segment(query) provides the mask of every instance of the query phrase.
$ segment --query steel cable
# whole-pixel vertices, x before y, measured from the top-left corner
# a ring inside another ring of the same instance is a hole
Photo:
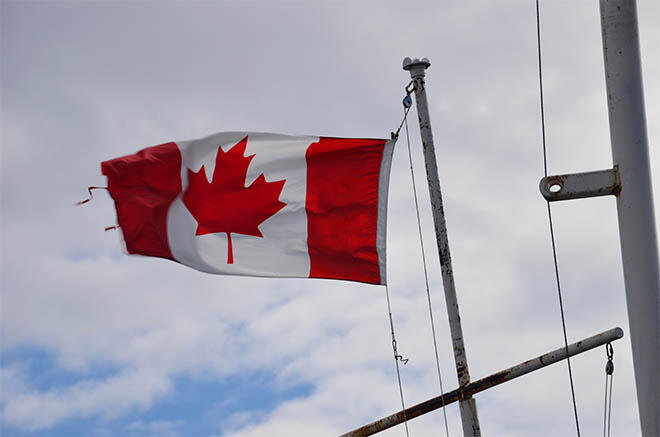
[[[423,265],[430,320],[435,356],[437,371],[439,382],[441,397],[442,400],[444,392],[440,367],[434,320],[432,309],[432,305],[429,286],[427,266],[420,217],[418,199],[415,180],[409,133],[407,118],[407,112],[404,108],[405,113],[404,118],[407,144],[413,190],[419,235],[421,252]],[[443,404],[442,410],[443,412],[446,436],[449,437],[448,423],[447,421],[446,408]]]
[[[553,256],[555,275],[561,316],[563,335],[567,357],[566,357],[574,412],[576,428],[578,437],[580,436],[580,431],[576,401],[572,372],[570,361],[568,354],[568,344],[566,327],[559,273],[556,247],[550,202],[546,200]],[[544,108],[544,102],[542,72],[541,43],[540,23],[539,0],[536,0],[536,18],[537,40],[538,66],[540,105],[540,110],[542,133],[544,175],[548,177],[546,138]]]

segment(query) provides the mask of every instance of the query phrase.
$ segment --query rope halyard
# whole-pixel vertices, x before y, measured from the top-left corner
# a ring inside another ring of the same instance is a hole
[[[388,309],[389,319],[391,331],[393,353],[396,366],[397,377],[401,404],[404,417],[404,424],[407,437],[409,437],[409,432],[405,410],[405,405],[403,392],[400,372],[399,361],[400,361],[405,365],[409,360],[402,357],[398,352],[397,343],[395,333],[392,313],[389,294],[388,285],[385,285],[386,296]]]
[[[580,431],[576,401],[571,365],[568,353],[568,345],[565,319],[561,289],[554,232],[550,203],[546,200],[553,256],[554,267],[563,332],[569,378],[576,428],[578,437],[580,437]],[[544,174],[546,178],[548,176],[547,163],[547,155],[544,110],[543,84],[542,75],[541,41],[540,26],[539,0],[536,0],[536,18],[537,40],[538,66],[540,105],[541,122]]]
[[[406,436],[409,437],[409,431],[405,409],[405,404],[402,385],[399,362],[401,361],[404,365],[408,363],[408,359],[399,354],[395,333],[389,293],[389,288],[387,284],[385,286],[386,296],[391,333],[393,354],[395,362],[401,405],[403,413],[403,421],[405,428]],[[391,137],[395,142],[398,138],[405,121],[407,128],[407,118],[411,105],[412,101],[410,97],[410,93],[407,94],[408,102],[404,99],[404,116],[396,132],[392,132]],[[412,81],[408,86],[409,87]]]
[[[405,122],[407,127],[407,117],[410,110],[412,106],[412,99],[410,95],[414,88],[414,81],[412,81],[405,87],[406,93],[407,93],[402,102],[404,107],[404,115],[402,120],[396,132],[392,132],[392,139],[397,140],[400,132]]]
[[[416,214],[420,241],[420,245],[422,257],[427,298],[428,300],[429,315],[433,341],[435,356],[438,377],[442,402],[444,403],[444,392],[440,367],[434,320],[431,301],[427,266],[421,224],[415,178],[412,157],[407,118],[407,111],[410,107],[412,103],[410,96],[410,91],[406,88],[407,94],[403,101],[404,109],[404,117],[408,154],[409,159]],[[443,404],[442,408],[444,420],[446,436],[449,437],[448,425],[446,413],[446,408]]]

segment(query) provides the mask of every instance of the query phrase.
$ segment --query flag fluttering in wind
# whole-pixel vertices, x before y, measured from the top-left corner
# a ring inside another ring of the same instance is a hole
[[[129,253],[166,258],[205,272],[221,274],[276,277],[306,277],[340,279],[376,284],[386,284],[385,252],[388,186],[393,142],[381,139],[352,139],[237,132],[226,132],[191,141],[172,142],[144,149],[137,153],[103,162],[100,167],[108,179],[108,189],[115,202],[119,226]]]

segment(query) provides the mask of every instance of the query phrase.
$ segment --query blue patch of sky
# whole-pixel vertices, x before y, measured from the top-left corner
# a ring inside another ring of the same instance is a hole
[[[115,374],[118,369],[114,366],[98,363],[83,371],[74,371],[66,369],[58,365],[56,355],[47,349],[32,347],[17,347],[2,352],[0,359],[0,366],[5,367],[16,365],[20,366],[25,373],[30,387],[35,390],[44,391],[68,386],[84,380],[99,379],[105,378]]]
[[[176,429],[184,436],[201,436],[218,435],[227,424],[228,420],[236,413],[248,411],[255,417],[262,417],[281,403],[289,400],[309,396],[313,390],[313,386],[307,384],[283,387],[277,380],[275,376],[266,372],[227,377],[222,381],[181,376],[175,379],[175,392],[155,405],[148,411],[126,415],[123,420],[128,423],[135,421],[148,422],[163,421],[183,421]]]
[[[144,435],[150,423],[159,422],[172,422],[172,429],[184,436],[202,436],[221,435],[223,430],[231,430],[233,414],[249,411],[251,421],[258,421],[284,401],[307,397],[312,393],[314,387],[309,384],[283,386],[272,373],[259,372],[243,375],[236,375],[220,380],[208,378],[201,379],[189,376],[179,376],[174,379],[175,390],[167,396],[158,400],[148,409],[137,408],[112,419],[104,418],[102,413],[84,417],[75,417],[65,421],[52,428],[38,431],[25,431],[9,427],[4,423],[0,423],[0,435],[8,437],[24,436],[39,437],[51,436],[55,437],[116,435],[127,436]],[[113,375],[117,370],[110,367],[96,368],[90,373],[78,374],[63,369],[58,366],[52,353],[40,349],[20,348],[2,354],[2,366],[17,364],[27,364],[27,374],[30,386],[41,391],[73,384],[81,380],[100,379]],[[134,423],[142,424],[146,428],[130,427]]]

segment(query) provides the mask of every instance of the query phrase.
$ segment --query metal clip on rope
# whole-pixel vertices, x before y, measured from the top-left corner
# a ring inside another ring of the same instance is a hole
[[[604,412],[603,435],[605,437],[610,437],[611,421],[611,413],[612,391],[612,386],[614,367],[613,359],[614,351],[611,343],[607,343],[606,348],[607,362],[605,368],[605,397]],[[607,386],[609,381],[609,387]]]
[[[606,375],[612,375],[614,371],[613,356],[614,352],[611,343],[607,343],[606,347],[607,355],[608,360],[606,366]]]
[[[410,360],[406,358],[405,358],[401,355],[398,352],[396,339],[393,339],[392,342],[393,349],[394,355],[395,360],[401,361],[404,365]]]
[[[407,94],[407,96],[411,96],[410,95],[415,89],[415,81],[413,80],[411,80],[407,86],[406,85],[405,90]],[[412,105],[412,100],[410,102]]]
[[[407,119],[408,113],[412,106],[412,101],[411,94],[414,89],[414,82],[412,81],[405,87],[406,95],[402,100],[402,102],[404,109],[404,115],[402,120],[396,132],[391,132],[391,137],[395,142],[398,138],[401,130],[403,126]]]

